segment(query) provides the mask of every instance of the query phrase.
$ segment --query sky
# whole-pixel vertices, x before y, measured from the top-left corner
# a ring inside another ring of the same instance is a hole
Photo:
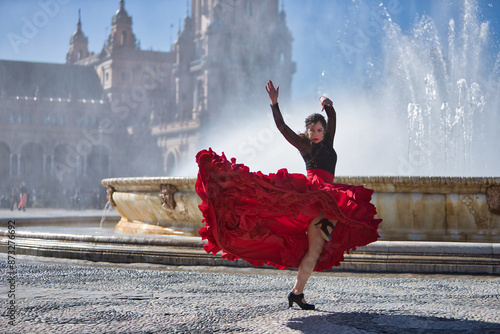
[[[412,139],[391,135],[396,129],[403,134],[407,131],[406,103],[395,107],[403,119],[401,123],[392,123],[391,113],[382,113],[381,108],[385,109],[399,93],[393,88],[402,82],[393,81],[395,68],[391,68],[394,55],[389,45],[395,50],[406,41],[413,54],[427,48],[442,49],[444,59],[451,59],[452,52],[446,47],[450,39],[450,25],[455,26],[457,48],[464,44],[467,53],[474,55],[474,49],[481,49],[480,71],[465,79],[487,82],[500,57],[500,0],[280,0],[280,7],[284,7],[288,26],[294,39],[292,53],[297,69],[292,82],[292,103],[285,107],[286,121],[299,130],[303,126],[304,110],[316,109],[320,95],[328,95],[334,102],[338,115],[338,121],[342,126],[338,131],[336,145],[339,156],[338,172],[344,175],[410,175],[435,173],[424,168],[409,170],[406,166],[413,160],[408,148]],[[112,17],[119,8],[119,0],[0,0],[0,59],[56,63],[64,63],[71,36],[76,29],[79,9],[81,11],[82,29],[89,42],[89,52],[100,52],[109,35]],[[125,8],[133,21],[133,30],[142,50],[169,51],[190,8],[191,0],[125,0]],[[253,160],[255,154],[242,154],[253,151],[242,146],[232,149],[221,144],[233,156],[241,156],[245,162],[252,163],[264,171],[275,171],[279,164],[291,164],[291,171],[303,171],[303,164],[300,160],[280,161],[274,165],[265,158],[266,150],[257,149],[263,157]],[[477,162],[479,169],[466,171],[464,175],[499,175],[498,160]],[[478,146],[477,155],[500,156],[498,147],[489,147],[487,152]],[[496,108],[483,121],[487,126],[499,121]],[[471,25],[482,31],[466,31],[464,22],[471,19],[469,12],[478,25]],[[399,31],[395,45],[387,31],[388,26]],[[263,133],[274,126],[257,124],[257,133]],[[297,155],[289,147],[284,155]],[[476,48],[475,40],[482,40],[486,41]],[[429,35],[431,25],[436,32],[434,37]],[[491,96],[487,102],[491,105],[497,102]],[[454,174],[450,169],[441,174]],[[268,151],[270,158],[276,151]],[[487,140],[500,140],[497,136]],[[265,165],[259,166],[259,161],[264,161]],[[422,64],[419,70],[427,70]],[[267,98],[263,88],[263,100]],[[372,162],[366,166],[366,159]],[[476,114],[484,113],[479,109]],[[373,98],[380,94],[380,99]],[[370,99],[364,97],[371,94]]]
[[[370,22],[376,22],[375,27],[384,20],[379,12],[381,2],[386,6],[392,19],[404,29],[408,29],[419,16],[427,14],[444,24],[448,23],[448,16],[454,15],[461,10],[461,0],[393,0],[381,1],[363,0],[280,0],[280,8],[283,6],[287,15],[287,22],[294,38],[292,56],[297,65],[292,88],[293,96],[297,98],[306,98],[321,88],[319,82],[334,64],[339,75],[349,76],[349,72],[356,71],[356,63],[339,53],[339,45],[354,45],[360,34],[355,32],[371,28]],[[119,0],[0,0],[0,59],[58,63],[64,63],[66,54],[69,49],[69,39],[76,29],[79,9],[81,10],[82,30],[89,40],[89,51],[99,52],[110,34],[111,18],[119,7]],[[125,5],[126,10],[133,20],[133,30],[142,50],[169,51],[190,7],[191,0],[126,0]],[[485,21],[489,20],[500,34],[500,0],[479,0],[478,5]],[[338,86],[345,86],[345,80],[337,80]],[[332,57],[337,57],[336,61],[332,61]]]

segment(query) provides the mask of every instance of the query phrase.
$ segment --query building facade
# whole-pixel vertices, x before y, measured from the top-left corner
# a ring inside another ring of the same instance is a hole
[[[54,193],[98,185],[101,178],[113,176],[145,176],[183,174],[179,167],[186,163],[194,163],[194,155],[202,145],[204,131],[211,127],[224,126],[227,116],[242,120],[258,97],[262,99],[263,86],[271,78],[281,83],[280,98],[284,100],[290,98],[291,80],[296,68],[291,56],[292,37],[286,25],[286,17],[277,0],[191,0],[191,16],[187,15],[177,39],[168,52],[141,50],[133,30],[132,17],[126,12],[125,1],[121,0],[117,11],[112,17],[111,31],[107,41],[99,53],[88,51],[88,37],[84,34],[79,16],[75,33],[71,37],[65,64],[50,64],[0,61],[0,115],[3,129],[0,135],[0,174],[4,194],[14,184],[24,181],[34,187],[51,187]]]
[[[257,101],[262,100],[263,88],[270,78],[281,84],[280,98],[283,102],[290,98],[290,90],[292,77],[295,71],[295,64],[292,60],[292,36],[286,25],[286,16],[283,10],[279,11],[279,0],[243,0],[239,1],[219,0],[191,0],[191,17],[186,17],[183,28],[174,45],[176,59],[173,69],[175,100],[175,109],[181,120],[180,124],[173,123],[167,115],[160,115],[159,121],[152,127],[152,134],[157,137],[164,156],[166,167],[187,163],[195,154],[198,148],[195,144],[203,141],[203,134],[209,129],[224,129],[245,121],[249,113],[254,111]],[[269,111],[267,105],[260,109],[263,114]],[[175,135],[180,129],[184,129],[182,135]]]
[[[7,61],[0,61],[0,173],[2,202],[3,206],[9,205],[15,192],[14,188],[24,182],[34,195],[38,190],[38,199],[44,206],[65,205],[67,198],[81,187],[85,186],[87,192],[97,195],[100,191],[98,184],[100,178],[112,175],[112,165],[113,149],[118,143],[112,133],[118,131],[110,121],[111,117],[110,105],[101,99],[102,91],[98,76],[91,68],[54,64]]]

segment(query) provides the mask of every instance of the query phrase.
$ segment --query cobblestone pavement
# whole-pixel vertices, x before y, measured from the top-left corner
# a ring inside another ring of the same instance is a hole
[[[500,277],[484,276],[460,276],[397,274],[378,274],[335,272],[315,273],[306,287],[308,301],[316,304],[316,311],[303,311],[296,306],[289,310],[286,296],[294,281],[296,272],[292,270],[218,267],[179,267],[143,264],[122,265],[22,256],[17,256],[15,281],[8,282],[8,268],[5,254],[1,254],[0,331],[11,333],[327,333],[500,333]],[[9,324],[9,303],[14,299],[16,309],[14,325]],[[8,289],[15,289],[15,299],[8,298]]]

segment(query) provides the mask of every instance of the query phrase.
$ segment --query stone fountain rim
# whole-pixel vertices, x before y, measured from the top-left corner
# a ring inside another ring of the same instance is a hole
[[[468,177],[444,176],[378,176],[336,176],[335,179],[369,180],[374,181],[395,180],[400,182],[420,180],[418,181],[437,182],[447,182],[451,181],[456,182],[483,182],[495,184],[496,183],[500,183],[500,176],[472,176]],[[197,176],[170,177],[165,176],[160,177],[130,177],[108,178],[102,180],[102,184],[121,183],[141,182],[144,183],[153,183],[157,184],[171,182],[192,182],[196,181]]]
[[[163,185],[173,185],[179,190],[194,190],[194,186],[196,182],[196,178],[192,177],[127,177],[123,178],[109,178],[101,180],[101,184],[106,187],[112,187],[115,191],[128,190],[132,188],[138,188],[135,190],[144,189],[150,189],[153,187],[159,191],[162,184]]]
[[[456,192],[469,193],[486,193],[487,188],[491,186],[500,186],[500,177],[464,177],[442,176],[336,176],[335,182],[344,184],[363,185],[372,189],[378,192],[410,192],[439,193],[452,193]],[[155,190],[160,191],[162,185],[174,185],[178,191],[193,191],[197,178],[192,176],[184,177],[137,177],[109,178],[101,180],[101,184],[106,187],[111,187],[115,191],[148,191]]]

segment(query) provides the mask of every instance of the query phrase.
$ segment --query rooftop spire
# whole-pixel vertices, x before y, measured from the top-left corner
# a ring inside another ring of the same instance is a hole
[[[77,31],[81,31],[81,24],[82,26],[81,19],[81,9],[79,9],[78,13],[79,17],[78,15]]]

